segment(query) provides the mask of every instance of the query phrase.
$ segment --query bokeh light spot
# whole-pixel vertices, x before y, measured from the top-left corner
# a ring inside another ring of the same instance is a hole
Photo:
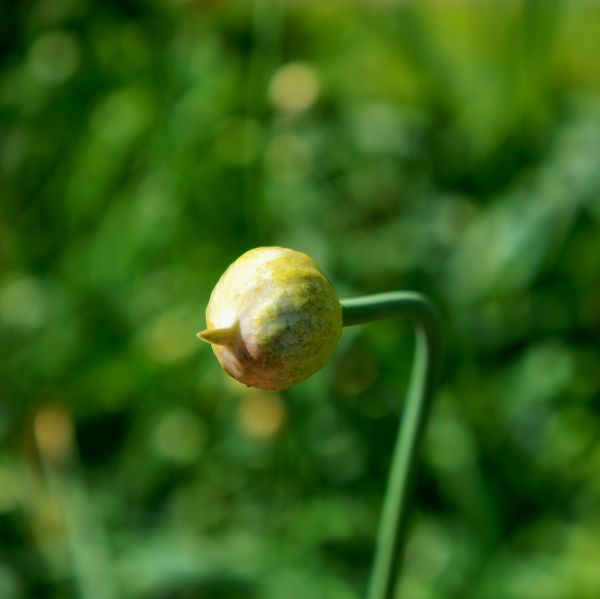
[[[44,83],[61,83],[69,79],[77,69],[80,59],[80,50],[78,42],[74,35],[66,31],[60,30],[55,30],[43,34],[34,41],[29,54],[29,66],[33,75]]]
[[[312,154],[310,146],[300,136],[290,133],[284,133],[273,138],[266,149],[265,158],[266,167],[271,177],[284,183],[292,184],[304,180],[307,176],[310,170],[312,163]]]
[[[35,416],[34,423],[34,431],[35,437],[40,453],[44,458],[57,463],[63,462],[68,455],[72,444],[74,429],[74,425],[72,417],[66,407],[56,404],[49,404],[40,408]]]
[[[249,436],[258,439],[268,439],[274,436],[281,430],[285,423],[287,418],[287,411],[280,395],[273,393],[268,393],[253,389],[248,391],[244,394],[240,408],[240,423],[245,433]]]
[[[194,316],[191,310],[177,308],[165,312],[156,317],[145,330],[143,336],[143,345],[148,355],[157,362],[167,364],[178,362],[190,356],[198,346],[193,329]]]
[[[40,326],[44,320],[46,309],[45,297],[41,286],[36,279],[28,275],[19,275],[8,281],[0,290],[0,320],[10,326],[21,329],[34,329]]]
[[[186,409],[178,409],[166,413],[157,424],[153,437],[154,447],[164,456],[176,462],[184,464],[193,463],[200,455],[205,443],[206,433],[201,422],[195,414]]]
[[[274,106],[281,111],[287,113],[298,113],[308,110],[316,101],[320,92],[320,82],[317,72],[311,65],[301,62],[292,62],[283,66],[274,73],[270,83],[268,92],[269,98]]]

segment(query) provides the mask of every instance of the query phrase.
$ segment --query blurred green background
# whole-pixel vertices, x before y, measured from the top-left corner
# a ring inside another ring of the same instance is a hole
[[[225,378],[209,348],[196,340],[210,291],[225,267],[245,250],[258,245],[284,245],[310,253],[345,297],[394,289],[415,289],[432,295],[444,317],[446,353],[438,404],[425,442],[401,589],[407,599],[597,599],[600,595],[600,4],[590,1],[290,2],[26,0],[2,3],[0,19],[0,598],[163,599],[360,599],[365,593],[382,495],[413,350],[411,330],[402,322],[347,329],[328,367],[289,392],[275,394],[246,389]]]

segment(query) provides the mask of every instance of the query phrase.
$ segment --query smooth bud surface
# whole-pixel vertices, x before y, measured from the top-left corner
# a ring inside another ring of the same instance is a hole
[[[277,391],[289,388],[313,374],[327,362],[341,334],[342,326],[342,309],[334,288],[310,257],[300,252],[280,247],[263,247],[248,251],[232,264],[221,277],[213,291],[206,312],[207,330],[197,334],[199,338],[211,344],[217,359],[228,374],[248,386]]]

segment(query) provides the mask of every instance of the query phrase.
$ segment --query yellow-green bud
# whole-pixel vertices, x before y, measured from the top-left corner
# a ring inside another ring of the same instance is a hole
[[[341,334],[342,326],[342,312],[340,302],[332,285],[310,257],[300,252],[280,247],[261,247],[246,252],[227,269],[212,292],[206,313],[207,330],[197,334],[199,338],[211,344],[214,352],[221,365],[230,376],[249,386],[275,391],[289,388],[313,374],[327,362]]]

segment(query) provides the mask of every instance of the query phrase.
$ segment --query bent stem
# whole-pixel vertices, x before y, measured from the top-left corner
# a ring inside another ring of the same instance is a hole
[[[416,333],[416,346],[407,399],[396,442],[380,524],[373,568],[369,585],[368,599],[394,599],[401,562],[402,552],[406,537],[408,509],[414,475],[418,448],[426,425],[433,398],[433,394],[441,357],[441,333],[439,319],[430,301],[423,295],[411,292],[391,292],[341,301],[344,326],[352,326],[390,317],[404,317],[413,321]]]

